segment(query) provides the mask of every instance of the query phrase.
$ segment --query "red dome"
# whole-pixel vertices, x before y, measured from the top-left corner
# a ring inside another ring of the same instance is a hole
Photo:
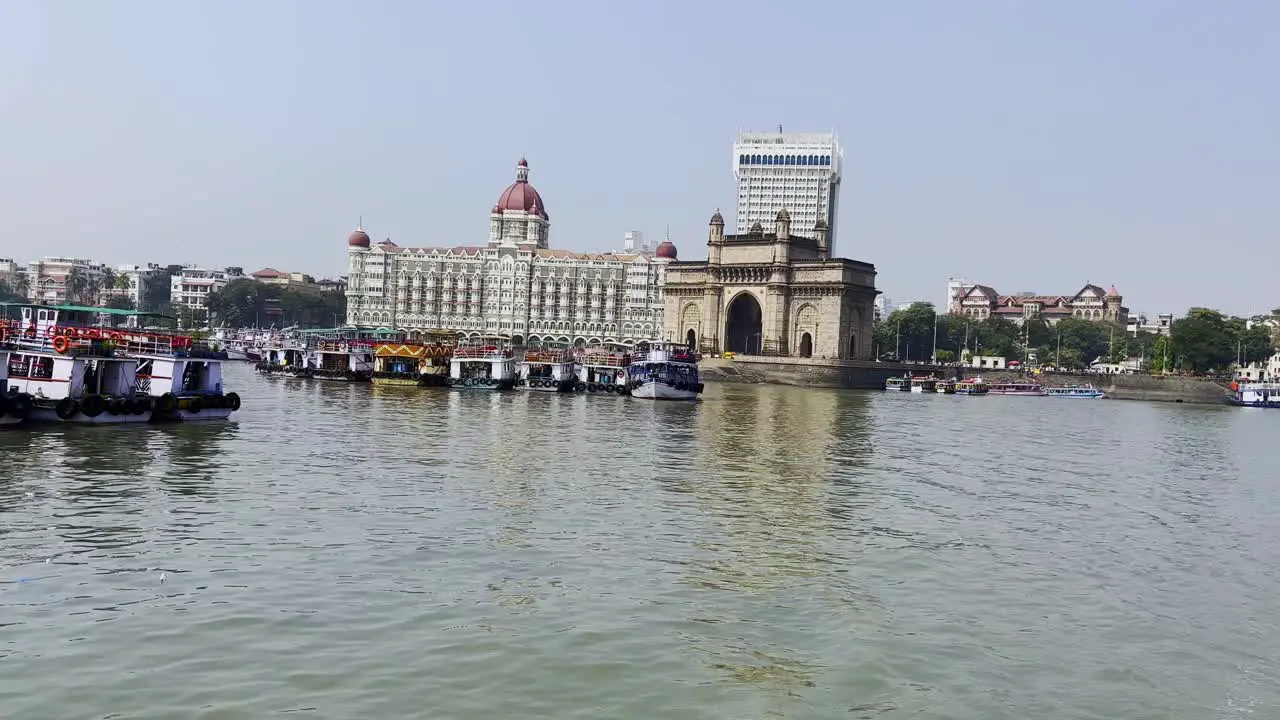
[[[370,236],[359,227],[349,235],[348,242],[349,247],[353,247],[370,248]]]
[[[656,257],[674,260],[677,260],[677,249],[675,245],[668,240],[659,244],[655,252]]]
[[[545,204],[536,190],[528,181],[528,162],[522,158],[518,164],[516,182],[507,187],[500,197],[494,209],[495,213],[511,211],[529,212],[545,219],[550,219],[545,210]]]

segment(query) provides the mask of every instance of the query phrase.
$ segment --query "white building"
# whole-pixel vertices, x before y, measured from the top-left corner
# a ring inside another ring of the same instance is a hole
[[[892,302],[888,296],[881,294],[876,296],[873,305],[876,322],[888,317],[892,310],[893,306]]]
[[[29,299],[33,302],[49,304],[95,304],[103,285],[106,266],[86,259],[57,257],[47,257],[28,263],[26,274]]]
[[[183,325],[198,327],[206,325],[208,321],[208,298],[210,293],[220,290],[229,282],[226,271],[205,269],[192,266],[184,266],[180,272],[170,277],[170,300]],[[187,309],[189,313],[181,313],[181,308]]]
[[[783,133],[780,126],[777,133],[744,132],[733,146],[733,170],[738,182],[737,234],[762,231],[773,232],[775,219],[781,210],[788,209],[794,228],[814,228],[821,217],[829,227],[828,250],[830,257],[836,257],[838,236],[837,209],[842,162],[842,151],[834,134],[822,133]]]
[[[628,254],[641,253],[650,253],[650,248],[648,242],[645,238],[643,232],[635,230],[624,232],[623,248],[623,252]]]
[[[628,343],[662,337],[663,309],[662,287],[666,264],[676,258],[676,248],[669,240],[660,244],[654,253],[579,253],[549,248],[549,216],[541,197],[528,181],[529,166],[523,158],[517,165],[516,181],[502,193],[489,215],[490,231],[487,245],[407,248],[386,240],[374,245],[362,227],[348,237],[349,270],[346,293],[349,324],[362,327],[388,327],[413,333],[436,329],[463,331],[474,337],[483,334],[509,334],[515,343],[545,343],[584,344],[613,341]]]
[[[1129,317],[1126,328],[1129,334],[1136,336],[1138,332],[1147,332],[1166,336],[1171,334],[1174,317],[1172,313],[1159,314],[1155,323],[1150,322],[1147,315],[1141,314]]]
[[[938,306],[939,312],[946,312],[957,315],[960,311],[960,304],[966,291],[975,285],[970,280],[958,277],[952,277],[948,279],[947,288],[947,300],[943,305]]]
[[[117,266],[115,273],[117,281],[116,288],[104,290],[104,295],[114,295],[129,298],[136,310],[143,312],[156,312],[162,310],[162,306],[169,301],[171,290],[171,280],[165,268],[153,263],[143,266],[128,264]]]

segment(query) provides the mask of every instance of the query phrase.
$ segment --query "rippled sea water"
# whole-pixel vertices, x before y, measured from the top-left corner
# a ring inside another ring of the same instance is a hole
[[[286,712],[324,718],[1186,718],[1280,718],[1280,477],[1269,446],[1280,433],[1280,412],[1112,401],[953,397],[711,384],[698,404],[661,404],[621,399],[388,388],[261,378],[239,365],[227,373],[246,400],[235,424],[0,432],[0,716],[18,718],[259,718]]]

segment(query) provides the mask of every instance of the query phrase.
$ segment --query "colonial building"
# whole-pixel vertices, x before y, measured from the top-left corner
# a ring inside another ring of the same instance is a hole
[[[489,237],[486,245],[404,248],[388,239],[374,244],[361,226],[348,237],[349,270],[346,291],[349,324],[362,327],[387,327],[416,333],[436,329],[457,330],[471,335],[496,334],[512,336],[513,342],[535,344],[558,343],[581,345],[602,342],[632,343],[662,336],[662,285],[666,264],[677,257],[676,247],[667,239],[652,253],[578,253],[549,247],[550,216],[538,191],[528,182],[529,166],[523,158],[518,163],[515,182],[504,190],[489,214]]]
[[[667,267],[665,314],[668,339],[699,347],[701,351],[867,360],[872,354],[876,268],[868,263],[830,257],[826,219],[818,218],[810,238],[792,235],[790,212],[784,208],[776,214],[773,233],[767,233],[758,221],[745,234],[725,235],[723,218],[717,210],[710,220],[707,261],[675,262]]]
[[[952,294],[949,313],[981,320],[992,317],[1002,317],[1019,324],[1032,317],[1042,317],[1051,324],[1068,317],[1091,321],[1104,321],[1124,326],[1128,323],[1128,309],[1123,306],[1123,299],[1114,286],[1107,291],[1096,285],[1087,284],[1073,295],[1038,296],[1033,294],[1001,295],[987,285],[973,285],[957,289]]]

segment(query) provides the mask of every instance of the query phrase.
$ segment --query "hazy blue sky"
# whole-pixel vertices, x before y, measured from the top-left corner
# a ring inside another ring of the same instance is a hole
[[[738,129],[838,130],[846,151],[839,242],[843,254],[877,264],[880,288],[895,300],[943,300],[948,274],[959,274],[1009,292],[1071,293],[1086,281],[1119,287],[1132,310],[1181,312],[1196,303],[1245,314],[1280,306],[1274,263],[1280,188],[1280,3],[1147,0],[1128,2],[541,2],[77,2],[0,0],[5,42],[0,45],[0,256],[81,255],[109,262],[184,262],[302,270],[327,276],[345,272],[345,238],[362,214],[370,234],[406,245],[483,244],[489,210],[524,155],[553,220],[551,244],[578,250],[615,248],[628,228],[659,237],[668,224],[684,259],[704,257],[707,219],[718,206],[732,219],[731,145]]]

